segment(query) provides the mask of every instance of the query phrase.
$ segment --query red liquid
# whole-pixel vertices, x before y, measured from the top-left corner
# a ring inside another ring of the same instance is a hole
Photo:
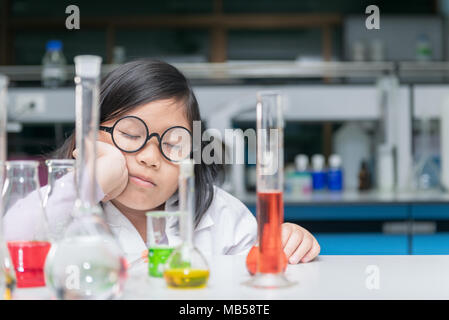
[[[274,191],[270,192],[257,192],[257,213],[258,223],[259,241],[260,249],[259,247],[258,268],[258,272],[263,273],[278,273],[283,272],[284,267],[283,260],[278,258],[283,254],[281,235],[281,225],[283,221],[283,195],[281,191]]]
[[[46,257],[50,249],[51,245],[49,242],[43,241],[12,241],[7,243],[8,247],[14,267],[17,280],[17,287],[21,288],[45,286],[44,267]]]

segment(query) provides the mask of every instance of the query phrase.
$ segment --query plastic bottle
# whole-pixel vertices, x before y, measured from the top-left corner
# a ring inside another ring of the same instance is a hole
[[[418,38],[416,44],[416,60],[419,61],[428,61],[432,60],[432,50],[430,41],[429,37],[425,34],[421,34]]]
[[[312,176],[313,190],[316,191],[321,191],[326,189],[327,180],[326,178],[326,174],[324,166],[324,156],[320,154],[315,154],[312,158]]]
[[[336,154],[332,154],[329,159],[329,163],[328,178],[327,177],[328,185],[328,189],[331,191],[342,191],[343,187],[343,171],[341,167],[341,165],[342,161],[340,156]]]
[[[295,157],[295,164],[296,168],[295,177],[295,186],[297,186],[300,195],[307,195],[311,193],[313,186],[312,180],[312,176],[309,170],[309,160],[306,154],[300,154]]]
[[[441,151],[441,182],[445,190],[449,190],[449,94],[444,100],[441,108],[440,119],[440,137],[441,141],[440,145]]]
[[[66,78],[66,60],[62,52],[62,42],[58,40],[49,40],[46,45],[46,52],[42,60],[42,72],[41,76],[43,85],[45,87],[52,87],[52,88],[64,85]]]
[[[394,161],[393,150],[391,146],[386,144],[378,146],[377,161],[378,161],[377,166],[377,184],[380,191],[385,192],[393,192],[395,185],[394,175],[395,177],[394,165]]]

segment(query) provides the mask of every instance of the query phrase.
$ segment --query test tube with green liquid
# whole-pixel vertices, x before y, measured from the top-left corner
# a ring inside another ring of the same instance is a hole
[[[146,213],[147,219],[147,236],[148,258],[148,274],[152,277],[162,277],[165,263],[177,244],[179,244],[181,240],[179,236],[179,212],[177,211],[169,212],[171,211],[152,211]]]

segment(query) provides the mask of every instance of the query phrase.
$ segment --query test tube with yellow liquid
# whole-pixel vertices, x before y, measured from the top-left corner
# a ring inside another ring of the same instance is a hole
[[[180,218],[180,228],[182,244],[175,249],[170,256],[167,261],[164,268],[163,276],[169,288],[184,288],[188,289],[195,288],[202,288],[206,287],[210,274],[207,262],[203,255],[193,244],[193,220],[195,209],[195,201],[194,178],[193,160],[188,159],[180,162],[180,171],[178,192],[179,194]]]

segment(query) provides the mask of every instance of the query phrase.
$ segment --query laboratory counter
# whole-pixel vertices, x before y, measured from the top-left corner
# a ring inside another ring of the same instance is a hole
[[[121,299],[192,300],[292,300],[304,300],[315,299],[319,300],[350,299],[360,300],[373,299],[449,299],[449,256],[443,255],[380,255],[376,256],[364,255],[349,255],[331,256],[324,255],[311,262],[305,264],[291,265],[287,266],[286,275],[289,280],[296,282],[293,286],[281,289],[255,289],[242,284],[250,278],[245,266],[245,256],[218,256],[208,259],[211,270],[211,275],[207,287],[202,289],[167,289],[164,279],[147,277],[147,263],[140,263],[129,271],[129,276]],[[48,289],[44,288],[20,289],[16,291],[15,299],[49,299],[51,295]]]

